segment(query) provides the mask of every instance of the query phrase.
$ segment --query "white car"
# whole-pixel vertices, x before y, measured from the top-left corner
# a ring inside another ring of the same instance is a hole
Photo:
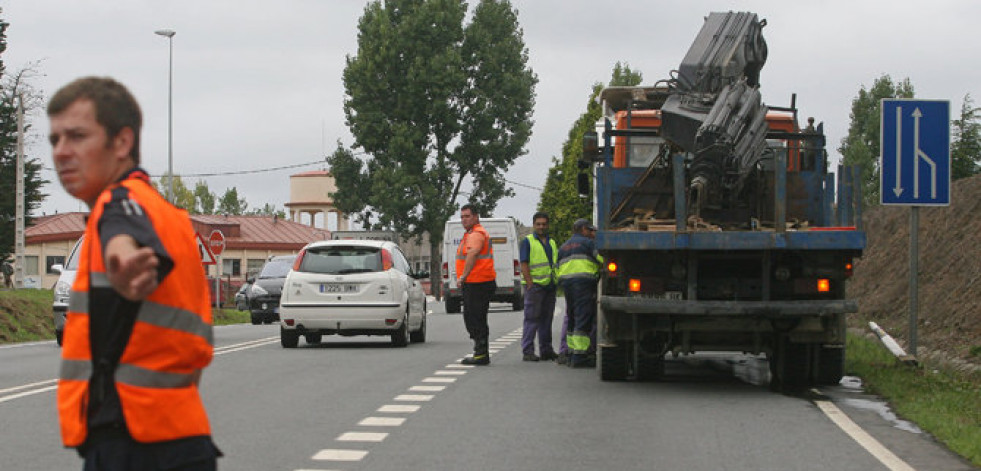
[[[53,291],[53,316],[55,331],[57,345],[61,346],[63,341],[63,333],[72,285],[76,277],[80,254],[80,248],[84,239],[84,234],[72,248],[64,266],[57,264],[52,266],[52,270],[59,272],[60,274]]]
[[[301,335],[310,344],[318,344],[324,334],[355,335],[388,335],[394,347],[405,347],[411,342],[426,342],[426,299],[420,280],[428,277],[428,273],[413,273],[403,253],[395,243],[388,241],[366,240],[328,240],[310,243],[299,253],[284,283],[280,304],[281,343],[284,348],[296,348]]]

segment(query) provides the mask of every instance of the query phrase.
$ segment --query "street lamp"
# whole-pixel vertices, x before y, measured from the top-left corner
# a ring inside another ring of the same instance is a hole
[[[167,196],[167,200],[174,204],[174,181],[173,166],[172,143],[172,103],[173,49],[173,43],[172,39],[176,32],[172,30],[156,30],[154,34],[167,37],[169,44],[169,69],[168,92],[168,164],[169,186]]]

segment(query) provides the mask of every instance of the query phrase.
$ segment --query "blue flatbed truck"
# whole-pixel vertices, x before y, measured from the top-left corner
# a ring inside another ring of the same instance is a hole
[[[664,357],[704,351],[734,351],[768,356],[773,390],[792,391],[818,384],[837,384],[843,375],[846,315],[858,311],[857,302],[845,298],[845,282],[851,274],[853,258],[860,257],[867,241],[861,227],[861,186],[857,168],[840,167],[837,178],[829,172],[822,125],[798,128],[795,98],[788,108],[744,106],[763,117],[744,116],[740,119],[764,123],[751,159],[740,154],[741,135],[734,136],[717,173],[706,171],[705,151],[695,139],[685,143],[687,131],[705,135],[705,125],[680,126],[670,102],[685,90],[679,83],[649,87],[610,87],[597,97],[605,112],[599,131],[584,135],[582,168],[591,171],[592,188],[585,172],[580,175],[580,193],[592,193],[597,246],[607,263],[600,279],[597,312],[597,369],[602,380],[656,379],[664,375]],[[706,18],[709,42],[718,37],[719,24],[734,24],[731,12]],[[695,47],[718,49],[715,45],[696,43]]]

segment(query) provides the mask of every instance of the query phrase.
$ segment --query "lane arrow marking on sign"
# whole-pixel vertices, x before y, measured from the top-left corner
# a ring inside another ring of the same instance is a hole
[[[898,198],[904,190],[901,185],[901,171],[902,167],[901,162],[901,153],[902,147],[901,143],[902,127],[902,107],[897,106],[896,111],[896,181],[894,189],[894,193]]]
[[[926,153],[921,150],[919,137],[920,129],[920,118],[923,116],[918,106],[911,115],[914,117],[914,144],[915,148],[914,163],[914,197],[919,198],[919,160],[922,158],[931,168],[931,198],[936,199],[937,193],[937,166],[935,161],[929,157]]]

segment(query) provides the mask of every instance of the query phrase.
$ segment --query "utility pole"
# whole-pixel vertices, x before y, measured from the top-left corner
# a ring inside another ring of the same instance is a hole
[[[23,96],[18,94],[17,123],[16,158],[15,221],[15,257],[14,288],[19,289],[24,287],[25,233],[25,204],[23,138],[24,132],[24,121]]]

